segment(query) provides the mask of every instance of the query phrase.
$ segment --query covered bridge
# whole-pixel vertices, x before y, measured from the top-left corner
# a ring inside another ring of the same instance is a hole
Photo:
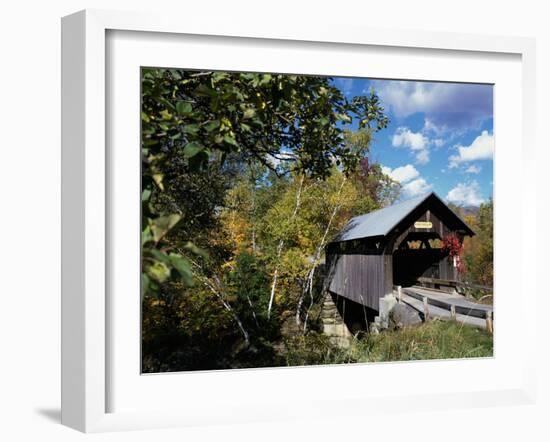
[[[433,192],[369,213],[352,218],[346,226],[326,248],[327,278],[325,286],[333,297],[342,297],[375,311],[379,311],[379,299],[392,292],[394,285],[408,286],[414,284],[420,276],[449,280],[457,280],[456,262],[448,259],[448,252],[442,247],[442,240],[450,234],[455,234],[461,243],[465,236],[473,236],[474,232]]]

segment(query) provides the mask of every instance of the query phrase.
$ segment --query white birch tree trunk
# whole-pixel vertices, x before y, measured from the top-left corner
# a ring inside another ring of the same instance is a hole
[[[276,286],[278,277],[279,263],[283,248],[285,240],[281,239],[277,247],[277,260],[275,266],[271,288],[270,297],[268,305],[267,313],[267,317],[269,320],[271,313],[272,309],[276,291]],[[304,180],[304,175],[302,175],[300,181],[296,196],[296,201],[295,205],[294,210],[291,216],[290,221],[294,220],[296,216],[300,206],[302,189]]]
[[[344,185],[346,181],[346,177],[344,176],[338,191],[335,204],[323,235],[314,255],[312,266],[308,272],[305,285],[298,303],[295,317],[296,323],[299,327],[301,322],[300,317],[302,307],[306,294],[309,294],[310,298],[310,303],[305,316],[303,327],[304,333],[306,330],[309,313],[313,305],[313,284],[316,266],[317,266],[323,250],[326,244],[327,237],[335,217],[341,206],[340,198]]]
[[[254,306],[248,294],[247,293],[246,297],[252,313],[256,326],[259,328],[259,323],[257,319]]]
[[[195,277],[201,281],[216,297],[220,302],[225,309],[230,313],[233,319],[237,325],[240,331],[243,336],[247,348],[250,344],[250,339],[249,334],[245,328],[239,316],[225,299],[219,286],[221,285],[219,280],[216,276],[215,279],[216,284],[212,283],[208,278],[201,275],[195,275]],[[192,261],[193,264],[200,269],[201,269],[200,265]]]
[[[221,294],[214,291],[218,298],[222,304],[231,314],[234,320],[237,324],[242,334],[245,341],[246,346],[249,346],[250,344],[249,334],[248,333],[244,327],[239,317],[229,304],[221,295]]]

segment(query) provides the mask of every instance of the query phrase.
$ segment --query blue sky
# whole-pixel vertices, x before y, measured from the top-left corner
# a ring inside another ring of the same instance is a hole
[[[402,198],[406,199],[432,190],[445,200],[463,206],[477,206],[493,195],[493,157],[494,147],[493,124],[493,89],[492,85],[341,78],[334,78],[334,84],[350,97],[367,93],[372,87],[378,93],[390,121],[388,127],[375,134],[375,138],[369,155],[372,160],[382,165],[384,172],[402,184]]]

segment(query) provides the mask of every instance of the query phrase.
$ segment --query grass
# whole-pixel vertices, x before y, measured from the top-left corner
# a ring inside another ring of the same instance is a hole
[[[412,360],[441,359],[476,357],[487,357],[493,355],[493,337],[485,331],[469,326],[449,321],[430,321],[418,326],[395,331],[391,331],[371,336],[363,340],[358,340],[353,343],[350,350],[355,359],[359,362],[397,361]]]
[[[479,357],[491,357],[493,353],[493,337],[485,331],[455,322],[434,320],[417,326],[394,331],[386,331],[376,335],[368,335],[362,338],[354,339],[348,349],[335,348],[326,337],[314,333],[296,338],[286,343],[287,351],[286,360],[288,365],[304,365],[367,362],[405,361],[416,360],[466,358]]]

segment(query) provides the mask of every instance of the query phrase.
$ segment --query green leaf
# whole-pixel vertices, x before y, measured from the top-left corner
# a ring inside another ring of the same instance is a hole
[[[211,88],[204,84],[200,84],[195,90],[196,95],[200,96],[209,97],[215,97],[217,93],[216,92],[215,90]]]
[[[227,118],[226,119],[225,117],[221,119],[221,129],[229,128],[229,130],[232,126],[232,125],[231,121]]]
[[[157,173],[152,176],[154,181],[161,190],[164,190],[163,181],[164,175],[161,173]]]
[[[161,111],[160,113],[161,117],[165,120],[171,120],[173,116],[169,111],[165,109],[166,110]]]
[[[162,216],[157,218],[151,221],[150,228],[155,242],[159,241],[181,220],[181,215],[177,214],[170,214],[172,215]]]
[[[178,254],[172,253],[169,256],[172,265],[177,271],[180,275],[185,284],[189,286],[193,285],[193,278],[191,269],[191,265],[190,261],[186,258]]]
[[[262,85],[264,85],[270,82],[272,78],[273,77],[269,74],[263,74],[261,80],[259,84]]]
[[[208,161],[211,153],[209,150],[206,149],[201,151],[191,158],[189,160],[189,166],[191,170],[198,170],[205,165]]]
[[[215,72],[212,74],[212,78],[213,82],[217,82],[221,80],[224,80],[230,77],[229,76],[227,73],[223,72]]]
[[[200,248],[190,241],[188,241],[182,248],[196,255],[206,258],[208,257],[208,253],[204,250]]]
[[[147,274],[152,278],[160,283],[165,282],[169,278],[170,274],[170,270],[168,266],[164,263],[159,261],[155,261],[154,263],[147,268]]]
[[[351,123],[352,119],[349,115],[342,113],[337,115],[338,119],[347,123]]]
[[[183,115],[187,115],[191,113],[192,111],[192,107],[191,103],[187,102],[179,101],[176,105],[176,109],[179,114]]]
[[[219,120],[214,120],[209,122],[204,126],[207,132],[211,132],[219,128],[221,123],[220,122]]]
[[[249,119],[254,117],[256,113],[255,109],[251,108],[247,108],[244,112],[243,114],[243,118],[245,119]]]
[[[149,288],[150,283],[150,279],[146,273],[141,273],[141,297],[143,298],[147,292]]]
[[[224,135],[223,139],[225,143],[238,147],[235,137],[229,134],[225,134],[227,135]]]
[[[201,144],[197,142],[191,142],[186,145],[183,152],[185,158],[190,158],[194,156],[204,149],[203,148],[202,144]]]
[[[170,264],[170,260],[167,254],[164,253],[159,250],[155,249],[148,250],[150,251],[148,252],[153,256],[159,261],[163,262],[166,264]]]
[[[142,246],[149,242],[153,240],[153,235],[152,237],[151,231],[149,226],[148,226],[142,231],[141,236],[141,242]]]
[[[150,119],[149,117],[145,112],[141,112],[141,117],[143,121],[148,123],[149,121],[150,123]]]
[[[141,198],[143,202],[148,201],[151,195],[151,190],[149,189],[144,189],[142,193],[142,197]]]
[[[199,131],[199,125],[197,124],[189,124],[184,126],[183,127],[183,132],[187,133],[185,134],[196,135]]]

